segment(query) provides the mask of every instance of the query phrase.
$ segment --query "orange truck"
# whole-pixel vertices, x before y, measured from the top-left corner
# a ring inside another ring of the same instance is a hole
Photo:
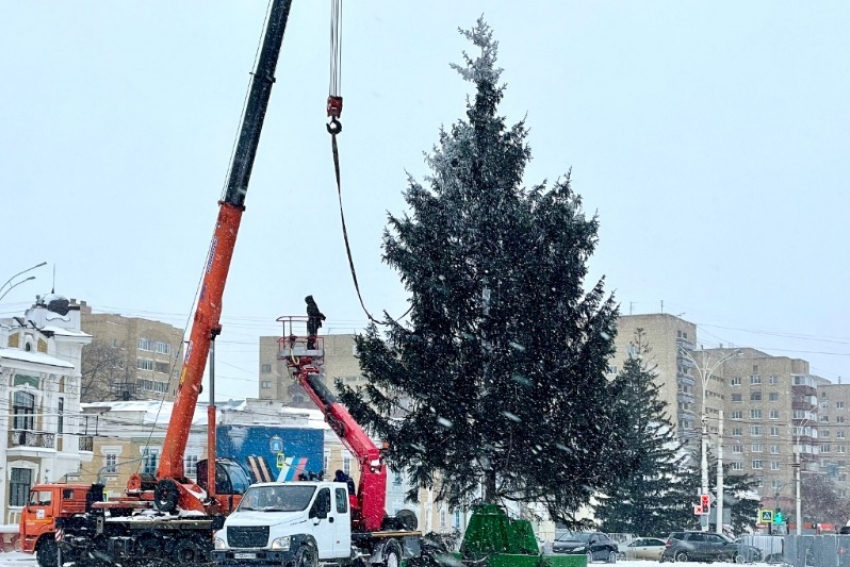
[[[292,0],[273,0],[266,17],[265,30],[243,113],[240,130],[206,262],[173,410],[165,436],[157,474],[135,474],[130,477],[125,496],[104,500],[103,485],[84,486],[59,484],[36,485],[31,490],[29,503],[22,514],[20,533],[23,550],[36,553],[40,567],[54,567],[58,560],[73,561],[78,565],[116,563],[127,566],[140,561],[163,560],[172,563],[204,562],[208,560],[214,531],[220,528],[226,515],[236,506],[250,482],[249,474],[236,462],[215,459],[215,426],[214,381],[210,380],[210,404],[208,412],[208,459],[206,464],[198,463],[198,481],[193,481],[184,474],[184,454],[207,362],[216,337],[221,331],[220,319],[224,290],[245,203],[245,199],[272,87],[275,81],[274,75]]]

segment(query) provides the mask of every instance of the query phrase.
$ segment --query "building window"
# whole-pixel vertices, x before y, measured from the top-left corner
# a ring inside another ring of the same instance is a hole
[[[57,434],[64,434],[64,406],[65,402],[64,398],[58,398],[57,414]]]
[[[445,530],[446,528],[446,511],[443,507],[442,509],[441,507],[439,515],[440,521],[440,526],[441,530]]]
[[[117,453],[106,453],[104,456],[104,474],[117,474],[118,472]]]
[[[835,404],[836,409],[844,409],[845,407],[844,401],[836,401],[836,406]]]
[[[12,468],[11,471],[9,489],[10,489],[9,506],[25,506],[27,502],[32,482],[33,470],[26,468]]]
[[[740,427],[733,427],[732,430],[732,436],[737,437],[743,436],[742,435],[742,428]]]
[[[733,386],[740,386],[741,384],[741,378],[742,377],[737,377],[737,376],[730,379],[730,385]]]
[[[751,409],[751,419],[761,419],[762,417],[762,410],[760,409]]]
[[[739,471],[744,469],[743,464],[742,462],[732,462],[731,465],[731,469]]]
[[[731,419],[734,420],[741,420],[742,418],[742,411],[734,411],[732,412],[731,413]]]
[[[843,430],[839,430],[836,434],[836,437],[840,439],[844,439],[846,434],[847,433]]]
[[[779,381],[779,377],[776,375],[770,375],[769,378],[769,384],[772,385],[777,385]]]
[[[830,435],[830,430],[828,429],[823,429],[819,430],[819,435],[822,437],[829,437]],[[841,433],[843,432],[839,432],[837,433]]]
[[[184,458],[184,471],[186,475],[196,476],[197,474],[198,455],[194,454],[187,454]]]
[[[832,450],[830,444],[821,444],[820,447],[820,453],[828,453]]]
[[[154,350],[154,342],[150,339],[140,337],[138,340],[137,345],[138,350],[153,352]]]
[[[271,373],[271,364],[262,364],[262,368],[261,370],[263,374],[266,374]]]
[[[770,445],[770,453],[773,454],[779,454],[780,452],[780,446],[778,445]]]
[[[752,468],[755,469],[763,469],[763,462],[760,460],[753,460],[752,463]]]
[[[769,401],[772,402],[778,402],[779,400],[779,393],[777,392],[770,392],[769,395]]]
[[[770,410],[769,413],[769,418],[778,420],[779,418],[779,410]]]
[[[271,381],[262,381],[261,384],[261,388],[266,389],[270,389],[271,387]]]
[[[772,482],[772,488],[776,490],[777,490],[781,489],[784,485],[784,483],[779,479],[773,479]]]
[[[171,351],[170,344],[162,341],[157,341],[155,344],[155,351],[160,354],[168,355]]]
[[[157,469],[158,459],[159,450],[147,448],[143,450],[143,473],[150,474],[155,474]]]
[[[846,446],[844,445],[841,445],[837,446],[837,453],[846,453]]]
[[[169,363],[165,362],[160,362],[156,361],[154,364],[154,368],[155,372],[168,374],[170,371]]]
[[[820,415],[819,418],[819,422],[824,423],[828,423],[829,421],[829,416],[827,415]]]
[[[351,455],[347,454],[343,456],[343,464],[342,469],[345,474],[350,475],[352,466],[352,460]]]
[[[770,468],[772,471],[776,471],[780,470],[780,465],[779,461],[771,461],[770,464]]]
[[[754,443],[752,446],[752,452],[763,452],[763,445],[760,443]]]
[[[761,436],[762,434],[762,430],[761,426],[756,425],[752,425],[751,428],[750,432],[752,436]]]
[[[137,358],[137,369],[153,371],[155,367],[153,359]]]
[[[762,399],[762,392],[759,390],[754,390],[756,391],[751,391],[750,396],[750,400],[753,401],[761,401]]]
[[[845,417],[843,416],[836,416],[836,423],[844,423],[845,421]]]
[[[330,467],[330,453],[327,449],[323,453],[323,470],[325,471],[329,471]]]
[[[742,402],[742,395],[739,393],[735,393],[731,394],[731,401],[734,403],[738,403]]]
[[[15,392],[14,396],[13,409],[14,418],[13,421],[13,428],[17,430],[34,430],[34,419],[35,399],[34,395],[26,392]],[[22,470],[30,470],[28,469],[19,469]]]
[[[453,518],[453,528],[459,530],[461,526],[461,512],[459,508],[454,509]]]
[[[760,375],[756,374],[752,374],[750,378],[750,384],[753,385],[761,384],[761,379]]]
[[[770,430],[770,435],[773,436],[779,436],[780,434],[780,428],[778,427],[771,427]]]
[[[395,474],[394,472],[394,477],[393,484],[397,486],[401,486],[403,482],[403,478],[402,473],[398,472],[396,472]]]
[[[743,453],[743,446],[741,445],[737,445],[737,444],[732,446],[732,452],[735,453]]]

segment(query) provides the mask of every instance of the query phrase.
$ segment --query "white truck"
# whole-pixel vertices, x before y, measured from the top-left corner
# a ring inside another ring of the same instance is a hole
[[[403,560],[418,555],[421,534],[405,530],[352,533],[351,500],[347,483],[320,481],[291,482],[255,484],[246,491],[240,504],[227,518],[222,529],[215,534],[212,560],[219,565],[298,567],[315,567],[322,565],[380,564],[389,567],[400,567]]]

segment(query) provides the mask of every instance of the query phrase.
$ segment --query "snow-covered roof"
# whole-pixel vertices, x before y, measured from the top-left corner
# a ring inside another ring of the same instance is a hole
[[[52,333],[55,335],[75,337],[92,337],[92,335],[81,331],[77,331],[56,326],[46,326],[40,329],[40,330],[44,332]]]
[[[74,368],[74,364],[60,359],[43,353],[31,351],[25,351],[17,349],[0,348],[0,359],[6,358],[7,359],[63,368]]]

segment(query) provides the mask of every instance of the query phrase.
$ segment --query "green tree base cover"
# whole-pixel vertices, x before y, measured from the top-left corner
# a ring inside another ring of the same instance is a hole
[[[478,497],[490,502],[505,500],[544,502],[553,518],[567,523],[592,494],[630,472],[620,463],[619,452],[623,445],[610,400],[610,386],[606,376],[616,330],[617,307],[600,282],[585,291],[586,263],[597,243],[598,219],[586,217],[566,175],[549,187],[544,183],[528,188],[523,186],[524,169],[531,156],[524,121],[509,127],[496,110],[505,92],[496,63],[497,46],[489,27],[481,19],[472,30],[462,32],[480,52],[474,57],[464,53],[464,64],[451,66],[476,87],[468,101],[466,118],[439,132],[439,143],[427,157],[431,172],[423,184],[411,177],[404,195],[410,211],[400,216],[390,215],[383,243],[383,260],[397,270],[412,302],[409,323],[401,324],[387,317],[385,335],[373,325],[357,340],[357,354],[368,385],[354,390],[338,382],[342,401],[360,423],[389,443],[388,462],[397,470],[406,470],[414,482],[407,496],[414,501],[419,487],[435,488],[438,498],[458,507]]]

